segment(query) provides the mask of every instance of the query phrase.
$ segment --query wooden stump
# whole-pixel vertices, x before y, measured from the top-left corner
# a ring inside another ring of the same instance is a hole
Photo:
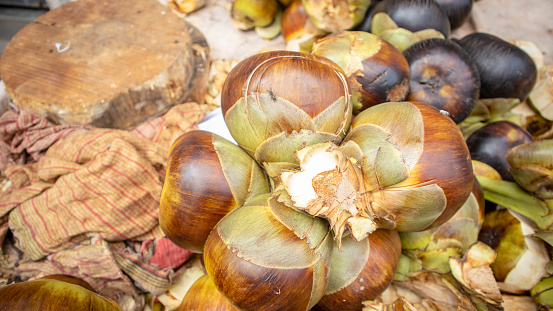
[[[207,44],[198,30],[192,27],[166,7],[154,0],[81,0],[65,4],[44,14],[18,32],[8,44],[0,59],[0,76],[11,99],[17,107],[29,109],[47,117],[55,123],[87,124],[99,127],[128,129],[149,118],[159,115],[175,104],[187,101],[202,102],[207,88],[208,51]]]

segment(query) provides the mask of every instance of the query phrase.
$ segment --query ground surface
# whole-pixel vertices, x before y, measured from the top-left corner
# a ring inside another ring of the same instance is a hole
[[[508,39],[528,40],[534,42],[545,54],[546,64],[553,64],[553,0],[481,0],[474,3],[472,18],[460,29],[454,32],[454,36],[459,37],[476,30],[490,33]],[[225,0],[207,0],[207,6],[187,16],[186,19],[202,31],[206,37],[211,48],[213,59],[235,59],[248,56],[263,49],[284,48],[284,39],[280,36],[270,41],[259,38],[253,31],[246,32],[236,29],[229,18]]]

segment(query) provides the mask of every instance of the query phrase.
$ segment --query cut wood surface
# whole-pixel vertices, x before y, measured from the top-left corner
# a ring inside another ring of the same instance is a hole
[[[10,97],[18,108],[27,108],[47,117],[57,123],[89,124],[94,126],[126,129],[167,110],[169,106],[184,100],[191,93],[200,101],[203,97],[194,87],[199,68],[206,72],[207,42],[193,44],[190,33],[191,29],[183,19],[174,14],[171,10],[154,0],[81,0],[68,3],[44,14],[18,32],[7,46],[0,60],[0,76]],[[195,40],[201,40],[201,34],[195,31]],[[200,53],[192,46],[206,48]],[[204,60],[197,65],[198,57]]]

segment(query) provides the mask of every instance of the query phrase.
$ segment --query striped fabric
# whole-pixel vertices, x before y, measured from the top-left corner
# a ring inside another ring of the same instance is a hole
[[[186,256],[182,256],[184,249],[167,249],[163,246],[171,244],[171,247],[176,247],[165,238],[142,242],[115,242],[111,243],[97,238],[92,238],[77,244],[73,247],[58,252],[49,256],[45,260],[34,261],[26,259],[19,260],[16,266],[11,267],[24,279],[54,274],[63,274],[78,277],[89,283],[98,293],[111,298],[119,302],[124,310],[142,310],[145,302],[142,292],[149,292],[159,296],[172,283],[176,273],[175,269],[180,266],[192,255],[187,251]],[[153,264],[150,257],[158,256],[178,258],[178,261],[174,261],[172,266],[163,267]]]
[[[13,273],[27,278],[36,276],[40,272],[47,274],[64,273],[81,277],[87,281],[98,291],[118,301],[132,296],[133,302],[125,310],[140,310],[144,303],[139,296],[140,292],[163,293],[171,283],[175,270],[189,258],[190,252],[177,247],[165,237],[158,224],[159,203],[169,148],[174,140],[185,132],[194,129],[206,113],[204,107],[195,103],[186,103],[174,107],[163,116],[146,122],[132,131],[68,126],[65,130],[52,124],[42,123],[41,132],[50,134],[33,142],[43,144],[42,148],[34,148],[32,139],[20,154],[35,152],[30,161],[24,162],[10,161],[6,164],[5,176],[12,184],[9,192],[2,194],[0,201],[0,242],[4,243],[8,234],[13,234],[14,247],[23,252],[17,265],[11,263],[9,267],[17,267]],[[29,137],[33,135],[18,132],[4,140],[6,145],[14,145],[10,137]],[[9,260],[2,260],[0,264],[0,271],[8,265]],[[20,128],[21,132],[32,131],[32,127]],[[69,128],[72,132],[61,133]]]
[[[134,286],[133,281],[119,266],[115,260],[110,245],[107,241],[95,238],[93,238],[77,244],[73,247],[61,251],[51,255],[47,259],[36,261],[22,259],[14,269],[24,279],[54,274],[63,274],[78,277],[89,283],[98,293],[115,299],[119,301],[124,297],[132,297],[138,307],[144,304],[143,299],[140,295],[138,289]]]
[[[141,236],[147,239],[154,239],[158,237],[153,234],[144,235],[153,231],[158,224],[159,199],[163,182],[164,165],[167,159],[168,150],[125,131],[109,129],[92,129],[87,131],[76,132],[52,145],[38,162],[38,175],[41,182],[54,182],[48,189],[14,207],[9,217],[10,227],[19,242],[19,246],[32,260],[39,260],[45,256],[72,246],[77,242],[93,236],[110,241],[121,241]]]
[[[17,164],[23,164],[29,161],[36,161],[44,152],[44,151],[56,141],[67,135],[75,130],[86,128],[86,126],[69,124],[61,125],[53,125],[45,118],[41,117],[26,109],[18,111],[10,110],[4,113],[0,118],[0,170],[5,170],[8,165]]]

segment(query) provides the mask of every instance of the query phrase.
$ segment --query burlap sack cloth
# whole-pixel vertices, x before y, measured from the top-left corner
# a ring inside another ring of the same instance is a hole
[[[124,310],[141,310],[145,304],[142,293],[149,292],[157,295],[164,292],[173,281],[176,271],[192,254],[176,246],[165,237],[158,224],[159,204],[169,148],[174,140],[184,132],[195,129],[206,113],[204,106],[194,103],[185,103],[174,107],[163,116],[144,123],[132,131],[94,128],[74,125],[55,125],[29,111],[9,111],[0,117],[0,167],[4,176],[2,184],[7,190],[0,194],[0,273],[14,280],[25,280],[37,276],[61,273],[77,276],[90,283],[96,291],[119,302]]]

